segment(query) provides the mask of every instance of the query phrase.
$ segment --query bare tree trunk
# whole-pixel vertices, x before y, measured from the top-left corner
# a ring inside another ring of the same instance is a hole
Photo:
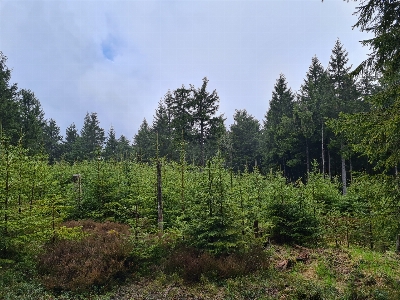
[[[328,170],[329,178],[332,179],[331,168],[331,159],[330,152],[328,149]]]
[[[321,135],[321,153],[322,169],[322,173],[325,174],[325,162],[324,145],[324,131],[323,126],[322,124]]]
[[[351,157],[349,160],[349,164],[350,178],[350,182],[352,185],[353,181],[353,177],[352,170],[353,172],[352,163]]]
[[[309,152],[308,139],[306,139],[306,157],[307,173],[311,172],[310,171],[310,165]]]
[[[162,235],[163,231],[163,212],[162,193],[162,182],[161,169],[161,165],[160,161],[157,161],[157,196],[158,216],[158,224],[159,234]]]
[[[341,157],[341,165],[342,183],[342,191],[343,195],[346,195],[347,191],[347,182],[346,169],[345,158],[342,152]],[[341,149],[343,152],[343,141],[341,144]]]

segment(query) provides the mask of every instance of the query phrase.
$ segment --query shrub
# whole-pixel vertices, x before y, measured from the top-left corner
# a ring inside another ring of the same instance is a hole
[[[267,267],[269,262],[269,257],[262,247],[254,246],[256,247],[251,248],[245,253],[238,253],[222,256],[215,256],[208,252],[199,252],[198,250],[191,248],[179,248],[174,251],[166,261],[165,266],[164,265],[166,273],[178,273],[185,281],[192,282],[200,281],[203,276],[212,279],[225,279],[251,273]]]
[[[45,287],[55,290],[64,290],[81,291],[88,290],[93,287],[102,287],[110,283],[112,279],[124,277],[128,269],[126,262],[131,249],[128,239],[129,231],[129,226],[110,222],[104,223],[99,223],[88,220],[86,221],[72,221],[62,224],[68,228],[77,227],[81,226],[84,233],[80,238],[74,240],[59,238],[46,246],[44,252],[39,256],[38,263],[38,269]]]
[[[271,237],[275,242],[282,243],[294,243],[302,245],[306,245],[315,242],[320,230],[318,220],[314,215],[296,203],[286,202],[288,203],[274,203],[270,205],[269,210],[273,224],[272,228]]]

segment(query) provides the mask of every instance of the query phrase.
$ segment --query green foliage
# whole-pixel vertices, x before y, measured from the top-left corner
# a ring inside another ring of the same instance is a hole
[[[200,184],[190,211],[185,210],[185,214],[189,214],[187,223],[186,232],[190,244],[196,248],[210,251],[211,253],[218,254],[229,253],[239,249],[240,244],[240,240],[241,233],[235,218],[237,207],[227,196],[227,182],[224,178],[227,174],[223,168],[221,158],[216,158],[208,163],[207,167],[204,171],[199,179]]]
[[[303,245],[311,245],[315,243],[319,235],[319,223],[317,218],[310,212],[298,203],[294,203],[287,201],[283,203],[276,202],[269,206],[269,211],[272,221],[272,227],[271,238],[278,243],[293,243]]]

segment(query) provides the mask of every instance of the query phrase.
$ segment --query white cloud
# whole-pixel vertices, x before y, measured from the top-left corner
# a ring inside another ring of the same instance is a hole
[[[356,4],[339,1],[321,3],[317,1],[90,1],[19,1],[3,0],[0,4],[0,49],[9,59],[7,65],[13,69],[12,81],[18,82],[19,87],[32,89],[41,102],[48,118],[54,118],[63,130],[74,121],[80,129],[86,112],[97,111],[102,125],[107,131],[112,123],[118,134],[132,138],[145,116],[150,123],[157,103],[166,92],[190,83],[199,86],[203,77],[208,76],[210,90],[217,89],[221,99],[220,109],[231,123],[234,110],[245,108],[258,119],[262,119],[267,109],[273,86],[280,73],[284,73],[292,90],[298,89],[315,54],[326,67],[335,40],[338,36],[349,53],[350,62],[356,65],[363,59],[369,49],[362,49],[358,41],[366,36],[351,28],[357,19],[351,15]]]

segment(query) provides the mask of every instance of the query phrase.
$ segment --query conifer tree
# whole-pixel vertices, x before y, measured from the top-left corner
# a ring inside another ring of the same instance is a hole
[[[108,133],[108,138],[107,136],[106,144],[104,150],[104,155],[105,159],[117,159],[117,152],[118,142],[116,138],[115,131],[113,127],[111,127]]]
[[[234,123],[230,127],[230,135],[232,142],[232,164],[234,168],[240,170],[242,173],[247,167],[251,172],[256,165],[260,163],[259,150],[260,135],[261,134],[259,121],[256,119],[245,110],[235,110]]]
[[[172,151],[173,151],[172,147],[171,114],[162,101],[160,101],[156,110],[152,126],[152,130],[154,134],[158,135],[159,151],[159,157],[172,157]],[[168,93],[165,97],[167,97]]]
[[[94,159],[103,148],[104,140],[105,142],[104,130],[100,127],[98,118],[96,113],[90,113],[92,114],[87,113],[84,119],[83,127],[81,130],[81,146],[82,154],[84,159]]]
[[[130,158],[133,153],[132,151],[132,147],[130,144],[129,140],[123,135],[121,135],[119,139],[117,141],[117,150],[116,148],[118,159],[120,159],[125,160]]]
[[[14,144],[19,140],[20,134],[20,126],[19,109],[17,101],[16,102],[17,84],[10,84],[11,75],[11,71],[6,65],[7,58],[0,50],[0,124],[3,132],[9,137]]]
[[[78,132],[74,123],[72,123],[66,130],[65,141],[64,141],[62,146],[64,158],[67,162],[72,163],[75,161],[83,159],[83,158],[80,154],[80,137]]]
[[[200,165],[205,167],[205,146],[208,140],[217,139],[222,135],[223,121],[224,121],[222,116],[216,116],[219,106],[219,98],[215,89],[212,93],[207,91],[208,78],[203,78],[203,83],[201,87],[197,89],[191,84],[191,90],[193,94],[190,105],[192,123],[194,127],[194,137],[198,144],[200,149]]]
[[[298,100],[295,105],[295,116],[297,120],[300,135],[302,140],[304,140],[305,155],[306,161],[306,171],[310,173],[310,163],[312,159],[320,158],[322,170],[322,173],[325,173],[325,151],[324,146],[325,142],[324,135],[325,128],[324,127],[325,118],[327,115],[327,105],[332,95],[332,90],[328,75],[327,73],[316,56],[314,56],[303,83],[300,88],[298,95]]]
[[[296,142],[295,138],[296,132],[294,128],[293,116],[294,96],[290,88],[287,87],[286,79],[284,75],[281,73],[274,87],[269,105],[269,109],[266,115],[264,122],[263,134],[264,162],[267,167],[279,166],[287,177],[287,167],[293,164],[291,153]]]
[[[52,164],[56,161],[60,159],[61,155],[61,147],[62,137],[60,134],[60,129],[57,125],[55,121],[56,120],[51,119],[47,121],[46,122],[44,128],[43,136],[44,142],[44,148],[49,157],[49,163]]]
[[[22,89],[18,94],[18,100],[21,120],[22,142],[23,147],[28,148],[31,154],[38,154],[40,151],[44,141],[44,133],[46,122],[45,124],[44,114],[39,101],[35,96],[33,92],[29,90]]]
[[[155,158],[155,136],[152,131],[152,128],[148,124],[146,119],[144,119],[137,133],[134,137],[134,147],[138,160],[142,162],[149,162],[151,158]]]
[[[336,42],[331,54],[328,71],[333,88],[334,96],[331,103],[329,103],[329,117],[334,119],[338,118],[339,113],[353,113],[357,108],[357,100],[358,96],[356,86],[353,78],[349,74],[351,66],[347,66],[348,60],[348,54],[341,43],[338,38]],[[331,137],[330,144],[331,148],[339,147],[339,151],[341,163],[341,171],[343,194],[346,194],[347,179],[346,162],[346,158],[349,159],[350,154],[345,140],[343,136],[338,136],[337,139]]]

